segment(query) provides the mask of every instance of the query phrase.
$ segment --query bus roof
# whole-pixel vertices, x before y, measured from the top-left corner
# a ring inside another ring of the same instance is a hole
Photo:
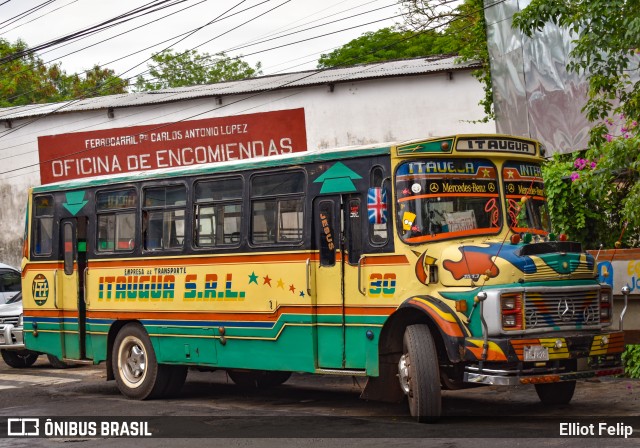
[[[267,157],[184,166],[101,176],[69,180],[39,186],[32,188],[34,193],[69,190],[98,186],[127,183],[148,180],[166,179],[197,175],[203,175],[225,173],[263,168],[290,166],[309,163],[347,159],[366,156],[391,155],[391,147],[397,147],[399,153],[417,155],[421,153],[411,147],[419,144],[431,145],[446,141],[452,143],[468,139],[512,140],[526,142],[535,145],[539,142],[529,138],[497,134],[456,134],[452,135],[410,140],[402,142],[394,142],[346,147],[326,150],[315,150]],[[517,153],[508,151],[501,154],[495,152],[496,156],[517,155]],[[494,152],[485,148],[484,152]],[[529,155],[537,155],[534,148],[534,153]]]
[[[176,178],[195,175],[203,175],[219,173],[229,173],[260,168],[287,166],[318,162],[346,159],[358,157],[390,154],[392,144],[378,144],[374,145],[352,146],[343,148],[327,150],[318,150],[266,157],[177,167],[150,170],[69,180],[34,187],[32,192],[36,193],[74,189],[158,179]]]

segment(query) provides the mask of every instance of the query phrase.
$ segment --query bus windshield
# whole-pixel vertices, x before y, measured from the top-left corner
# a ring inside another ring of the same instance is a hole
[[[501,215],[498,189],[497,168],[488,160],[452,159],[422,159],[408,161],[400,164],[396,172],[396,193],[398,205],[398,228],[404,242],[415,243],[462,236],[499,233],[501,223]]]
[[[528,232],[540,235],[547,235],[551,230],[551,225],[542,176],[540,164],[517,162],[506,162],[503,167],[503,176],[505,188],[505,196],[508,219],[508,224],[515,233]]]

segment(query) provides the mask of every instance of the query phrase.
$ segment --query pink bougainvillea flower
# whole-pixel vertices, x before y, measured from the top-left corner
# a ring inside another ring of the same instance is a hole
[[[607,142],[611,142],[613,140],[613,136],[610,134],[606,134],[605,139],[606,137]]]
[[[576,172],[575,172],[571,174],[571,181],[573,182],[577,181],[580,177],[580,174]]]
[[[590,167],[592,168],[590,169],[595,169],[597,165],[595,162],[591,162]]]

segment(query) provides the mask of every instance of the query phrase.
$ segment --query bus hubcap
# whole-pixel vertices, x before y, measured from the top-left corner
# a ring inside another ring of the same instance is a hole
[[[146,356],[142,344],[137,341],[129,340],[121,351],[121,356],[120,363],[122,372],[127,381],[131,383],[137,383],[143,379],[147,364],[146,363]]]
[[[409,376],[409,359],[407,354],[403,354],[400,359],[398,366],[398,375],[401,388],[406,395],[409,395],[410,391]]]

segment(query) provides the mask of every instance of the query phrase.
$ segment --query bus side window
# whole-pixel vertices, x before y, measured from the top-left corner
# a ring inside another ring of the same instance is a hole
[[[279,174],[255,175],[251,181],[251,242],[257,244],[297,244],[303,241],[304,210],[304,196],[306,181],[305,173],[298,171],[288,171]]]
[[[52,196],[48,195],[34,198],[34,218],[33,229],[34,255],[44,256],[52,254],[53,238],[53,227],[54,201]]]
[[[336,234],[334,215],[334,205],[333,201],[322,201],[319,206],[317,229],[318,235],[316,235],[319,243],[320,261],[320,266],[334,266],[336,259],[336,251],[339,239],[339,235]]]
[[[230,246],[239,246],[242,218],[243,179],[239,177],[198,181],[195,186],[194,210],[195,222],[195,247]]]
[[[143,217],[143,239],[145,250],[156,250],[179,249],[184,248],[185,230],[185,214],[187,198],[185,185],[175,185],[173,186],[151,187],[144,189]]]
[[[129,252],[134,250],[136,234],[135,219],[135,209],[137,205],[137,191],[133,188],[108,191],[101,191],[96,193],[97,224],[97,252]]]
[[[388,241],[389,235],[389,215],[390,209],[388,201],[389,195],[383,184],[384,176],[384,172],[382,166],[375,166],[371,169],[370,176],[370,186],[367,198],[368,230],[369,239],[372,244],[377,246],[383,245]]]

